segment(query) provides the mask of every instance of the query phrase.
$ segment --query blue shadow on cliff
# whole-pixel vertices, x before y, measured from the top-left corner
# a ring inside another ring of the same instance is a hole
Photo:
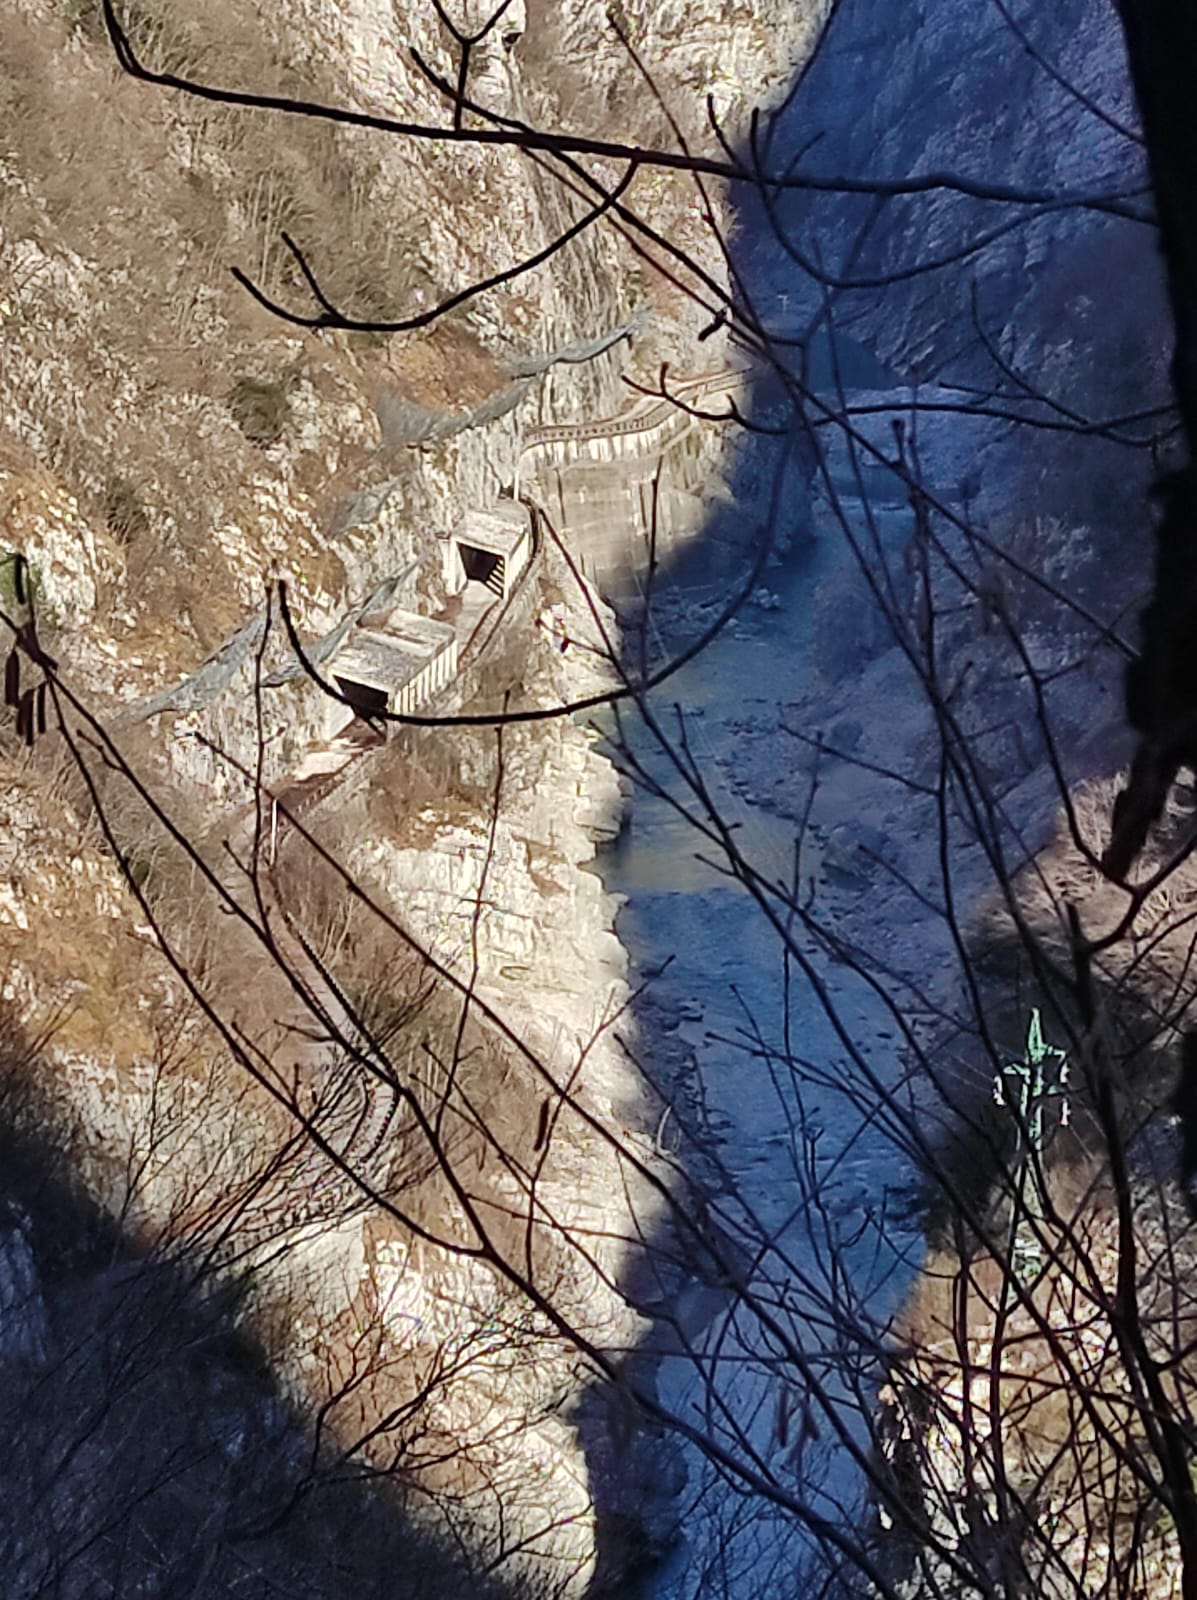
[[[866,437],[890,450],[900,421],[928,488],[961,524],[945,538],[977,572],[1010,565],[1009,603],[1026,629],[1057,636],[1074,657],[1052,698],[1070,783],[1109,775],[1125,753],[1120,687],[1123,655],[1110,638],[1149,569],[1143,507],[1155,465],[1147,441],[1167,420],[1068,428],[1167,405],[1168,314],[1151,229],[1135,211],[1022,207],[948,191],[892,196],[790,192],[768,207],[751,190],[733,195],[732,250],[749,300],[813,403],[795,411],[775,375],[758,378],[745,409],[767,432],[742,434],[701,532],[665,562],[655,580],[650,644],[659,659],[683,647],[721,607],[758,554],[772,504],[771,551],[744,606],[701,656],[652,695],[653,714],[686,751],[736,841],[770,883],[789,883],[799,821],[811,822],[801,891],[850,942],[875,908],[878,955],[901,961],[924,937],[931,972],[957,959],[901,878],[933,895],[918,847],[919,816],[867,769],[903,759],[920,783],[931,773],[913,680],[838,525],[847,516],[900,609],[914,607],[915,509],[901,479],[849,447],[821,408],[855,403]],[[842,1256],[850,1279],[880,1323],[901,1298],[921,1249],[917,1173],[853,1094],[829,1082],[845,1050],[768,919],[669,800],[637,787],[620,837],[596,863],[609,889],[628,897],[617,927],[645,989],[636,1007],[643,1055],[667,1105],[657,1137],[703,1194],[707,1221],[752,1282],[754,1232],[807,1263],[864,1224]],[[1114,17],[1067,0],[1050,27],[1084,93],[1109,111],[1091,118],[987,7],[908,7],[897,28],[890,8],[867,0],[842,6],[825,49],[771,133],[775,167],[803,148],[802,171],[895,179],[932,168],[1028,189],[1135,186],[1142,152],[1117,124],[1132,118]],[[786,1372],[737,1316],[741,1290],[711,1276],[710,1265],[669,1248],[671,1270],[626,1289],[658,1322],[639,1361],[667,1403],[692,1417],[705,1396],[682,1346],[704,1351],[754,1445],[791,1485],[805,1472],[812,1511],[842,1518],[860,1482],[820,1440],[804,1459],[777,1421]],[[810,1549],[767,1507],[744,1523],[736,1497],[702,1484],[698,1456],[687,1449],[681,1519],[673,1549],[648,1541],[637,1594],[657,1600],[687,1591],[757,1597],[794,1576]],[[978,708],[998,707],[976,744],[1038,848],[1057,820],[1032,711],[1007,706],[996,667],[975,691]],[[891,1021],[836,959],[822,961],[822,977],[881,1079],[894,1086],[904,1070]],[[703,812],[642,720],[601,718],[615,761],[642,766],[667,793]],[[944,627],[951,660],[990,652],[973,595],[954,594]],[[642,612],[627,612],[627,671],[639,671]],[[820,1182],[818,1210],[800,1196],[804,1161]],[[614,1523],[626,1551],[629,1495],[616,1494]],[[961,865],[961,889],[983,898],[983,878]],[[814,740],[826,741],[814,804]],[[751,1559],[726,1559],[737,1538]],[[602,1561],[596,1595],[616,1566]]]

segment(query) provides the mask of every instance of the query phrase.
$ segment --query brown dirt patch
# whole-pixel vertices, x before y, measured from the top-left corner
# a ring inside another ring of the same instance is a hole
[[[442,321],[426,333],[410,335],[392,345],[386,367],[394,387],[404,400],[430,409],[447,410],[467,409],[480,403],[510,383],[510,377],[467,327]]]

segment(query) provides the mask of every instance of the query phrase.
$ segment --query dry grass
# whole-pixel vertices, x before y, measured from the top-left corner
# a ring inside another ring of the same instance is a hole
[[[1120,1266],[1115,1204],[1100,1171],[1088,1162],[1053,1173],[1052,1203],[1063,1225],[1043,1224],[1045,1269],[1029,1290],[1032,1308],[1021,1303],[1002,1263],[982,1249],[965,1263],[950,1249],[932,1252],[894,1332],[899,1348],[913,1352],[885,1398],[906,1412],[931,1511],[967,1521],[968,1508],[990,1503],[998,1480],[1030,1507],[1057,1554],[1072,1571],[1088,1570],[1088,1593],[1125,1592],[1117,1587],[1144,1559],[1143,1487],[1128,1463],[1148,1452],[1147,1433],[1111,1320]],[[1148,1347],[1162,1366],[1168,1396],[1183,1417],[1191,1418],[1194,1380],[1192,1345],[1197,1309],[1187,1285],[1194,1260],[1192,1229],[1160,1196],[1138,1197],[1139,1306]],[[1042,1558],[1025,1546],[1032,1571]],[[1168,1586],[1134,1591],[1170,1594]]]
[[[1006,1019],[1005,1034],[1015,1040],[1022,1036],[1030,1005],[1045,1003],[1025,946],[1028,937],[1037,941],[1045,956],[1067,974],[1073,966],[1067,907],[1076,907],[1085,937],[1097,941],[1122,930],[1093,960],[1102,1032],[1142,1112],[1161,1099],[1171,1069],[1169,1062],[1178,1028],[1186,1025],[1185,999],[1197,952],[1197,853],[1179,862],[1128,921],[1129,890],[1108,880],[1077,848],[1062,814],[1051,842],[1020,875],[1014,889],[1026,933],[1016,930],[1004,905],[993,903],[979,920],[972,941],[987,993],[994,998],[991,1018]],[[1136,882],[1146,881],[1182,850],[1195,822],[1192,791],[1178,785],[1135,870]],[[1096,858],[1107,840],[1113,801],[1123,779],[1118,774],[1077,785],[1071,797],[1080,835]],[[1051,1003],[1073,1016],[1074,1006],[1066,986],[1058,985]]]
[[[17,752],[0,760],[0,802],[4,816],[7,898],[0,920],[0,965],[26,1028],[37,1034],[53,1022],[55,1041],[62,1050],[105,1059],[126,1070],[152,1047],[152,1008],[121,1005],[117,997],[152,992],[157,962],[152,950],[133,931],[129,905],[117,875],[97,848],[93,829],[81,826],[68,800],[66,773],[43,753],[33,757]]]
[[[519,162],[373,140],[326,124],[267,117],[163,94],[117,72],[91,0],[57,0],[50,19],[29,12],[7,19],[0,79],[0,370],[11,433],[119,550],[102,595],[103,625],[122,648],[122,697],[190,668],[221,642],[248,608],[247,577],[285,562],[319,578],[324,593],[338,601],[346,577],[323,532],[346,488],[360,482],[378,438],[370,397],[393,386],[414,403],[451,411],[474,405],[507,383],[501,363],[479,342],[471,316],[406,339],[308,335],[272,320],[229,277],[235,262],[282,302],[306,309],[311,299],[280,237],[291,232],[334,301],[353,316],[395,318],[537,243],[575,209],[550,185],[538,186]],[[148,59],[214,82],[344,101],[337,63],[314,64],[311,41],[280,43],[287,26],[250,0],[131,0],[122,11]],[[571,250],[542,274],[489,297],[489,325],[507,328],[521,354],[546,347],[545,309],[569,330],[575,303],[592,333],[592,255]],[[493,224],[509,205],[531,234],[499,237]],[[262,511],[263,484],[281,509]]]
[[[903,1402],[927,1484],[940,1477],[934,1503],[963,1526],[968,1505],[990,1504],[998,1471],[1030,1505],[1070,1569],[1088,1572],[1086,1592],[1169,1596],[1176,1565],[1168,1520],[1159,1507],[1145,1516],[1143,1491],[1120,1454],[1151,1455],[1117,1338],[1119,1241],[1116,1210],[1087,1057],[1072,1054],[1068,1087],[1072,1126],[1052,1132],[1048,1156],[1051,1203],[1066,1225],[1043,1224],[1045,1270],[1032,1289],[1036,1317],[1022,1306],[998,1255],[1009,1246],[1010,1171],[1016,1159],[1014,1119],[988,1099],[992,1063],[983,1064],[977,1042],[961,1035],[951,1049],[974,1070],[970,1126],[956,1131],[946,1153],[946,1180],[933,1217],[931,1252],[895,1329],[895,1344],[909,1353]],[[1126,923],[1130,896],[1079,849],[1062,814],[1053,839],[1014,883],[1020,927],[997,897],[970,931],[970,946],[991,1035],[1018,1060],[1031,1006],[1041,1006],[1050,1042],[1087,1039],[1070,976],[1075,970],[1067,908],[1075,907],[1090,940],[1123,931],[1093,958],[1099,1064],[1112,1063],[1120,1130],[1132,1167],[1138,1298],[1145,1338],[1173,1404],[1190,1429],[1194,1411],[1194,1230],[1174,1175],[1178,1141],[1162,1133],[1158,1115],[1174,1084],[1176,1032],[1193,1024],[1186,1011],[1197,933],[1197,858],[1181,860]],[[1178,785],[1134,875],[1142,883],[1181,852],[1194,827],[1193,794]],[[1071,795],[1078,831],[1095,857],[1101,854],[1120,775],[1080,784]],[[961,1196],[981,1212],[983,1237],[961,1238],[958,1217]],[[1059,976],[1043,981],[1053,963]]]
[[[7,391],[11,446],[78,498],[82,511],[126,549],[127,582],[109,595],[108,624],[135,654],[145,629],[184,667],[222,639],[245,605],[212,537],[214,525],[235,525],[252,550],[261,513],[247,489],[257,479],[277,480],[283,505],[321,496],[331,475],[364,458],[374,439],[366,394],[380,353],[297,336],[254,307],[226,270],[237,261],[271,293],[303,303],[297,272],[279,242],[284,227],[296,236],[332,293],[352,308],[407,304],[412,284],[421,280],[418,242],[392,223],[379,228],[379,171],[365,146],[322,125],[273,122],[156,93],[119,75],[92,22],[94,7],[71,0],[55,23],[6,17],[0,88],[5,180],[0,186],[0,380]],[[135,13],[148,55],[216,80],[247,82],[264,89],[298,87],[301,81],[247,5],[225,0],[200,9],[177,0],[144,0]],[[326,544],[297,522],[287,536],[304,571],[313,571]],[[305,429],[293,426],[290,405],[269,407],[260,396],[291,398],[298,384],[304,388]]]
[[[499,364],[464,324],[447,321],[438,322],[428,332],[400,337],[392,342],[386,367],[401,398],[429,409],[469,409],[509,385],[511,380]]]

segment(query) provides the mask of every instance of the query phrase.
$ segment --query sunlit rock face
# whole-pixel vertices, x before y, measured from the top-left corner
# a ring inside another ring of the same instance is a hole
[[[416,566],[403,602],[426,613],[439,607],[437,535],[509,485],[530,426],[613,414],[626,402],[622,373],[690,359],[700,312],[648,275],[612,229],[593,227],[545,266],[467,305],[439,331],[362,337],[312,335],[260,314],[225,273],[233,261],[299,310],[304,286],[279,253],[283,227],[302,233],[316,269],[350,312],[397,321],[542,249],[579,215],[578,203],[546,172],[512,152],[340,135],[301,146],[293,123],[243,127],[117,76],[103,35],[49,0],[20,0],[6,29],[4,94],[39,98],[40,123],[14,114],[1,166],[0,319],[4,405],[0,478],[6,550],[24,550],[63,671],[185,800],[198,831],[217,826],[238,789],[186,720],[210,707],[205,734],[252,761],[258,729],[250,690],[265,579],[284,576],[304,638],[326,635],[381,582]],[[91,1198],[147,1239],[184,1230],[200,1166],[231,1184],[281,1129],[208,1038],[204,1082],[162,1068],[154,1031],[179,1014],[199,1033],[112,858],[92,840],[84,851],[72,802],[47,781],[43,792],[5,750],[0,795],[18,867],[0,900],[6,1000],[31,1028],[67,1009],[39,1067],[47,1106]],[[341,1336],[382,1303],[386,1359],[404,1370],[456,1325],[483,1347],[471,1373],[439,1395],[428,1426],[438,1440],[485,1436],[449,1488],[465,1506],[454,1536],[474,1550],[493,1550],[495,1529],[581,1593],[594,1566],[594,1495],[569,1409],[583,1381],[553,1330],[529,1325],[513,1359],[485,1330],[516,1317],[487,1272],[458,1270],[448,1253],[373,1234],[361,1219],[304,1221],[316,1174],[301,1162],[279,1182],[300,1191],[300,1217],[285,1259],[263,1265],[249,1321],[271,1345],[280,1382],[300,1408],[325,1398]],[[627,999],[624,956],[612,929],[614,905],[585,870],[597,838],[618,827],[615,775],[580,727],[564,724],[511,752],[510,793],[490,887],[499,908],[481,924],[479,991],[519,1034],[565,1063]],[[425,72],[453,77],[454,48],[431,5],[309,0],[283,10],[233,5],[212,29],[187,5],[150,44],[200,79],[286,88],[432,126],[449,121],[444,96]],[[669,130],[600,6],[515,3],[475,50],[465,89],[481,106],[606,137],[669,143]],[[619,24],[691,135],[704,124],[706,94],[735,137],[752,105],[777,93],[809,44],[820,6],[707,0],[699,6],[628,3]],[[615,1164],[577,1138],[548,1162],[543,1187],[557,1215],[604,1240],[601,1267],[552,1286],[599,1345],[635,1346],[643,1327],[618,1293],[627,1186]],[[451,817],[435,796],[423,809],[431,847],[362,849],[360,864],[434,930],[447,907],[477,894],[486,819]],[[42,1335],[20,1232],[0,1249],[0,1343],[32,1360]],[[583,1091],[590,1112],[633,1138],[638,1116],[626,1063],[610,1028],[591,1051]],[[690,184],[647,174],[634,198],[667,233],[718,262]],[[321,728],[318,708],[294,698],[269,718],[271,778],[282,774]],[[121,1188],[124,1166],[145,1149],[161,1095],[179,1132],[131,1201]],[[592,685],[574,653],[548,687],[559,699]],[[460,14],[464,31],[484,23],[483,6]],[[232,975],[253,995],[255,972]]]

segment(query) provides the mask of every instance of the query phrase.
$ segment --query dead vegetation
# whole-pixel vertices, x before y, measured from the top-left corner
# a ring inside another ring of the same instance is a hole
[[[1042,1595],[1067,1592],[1071,1574],[1086,1573],[1087,1591],[1164,1595],[1173,1593],[1168,1518],[1143,1490],[1156,1425],[1132,1376],[1134,1364],[1112,1330],[1111,1311],[1121,1292],[1118,1208],[1105,1175],[1092,1161],[1054,1169],[1041,1243],[1046,1266],[1020,1289],[1011,1261],[1013,1232],[1004,1251],[979,1250],[964,1263],[951,1249],[931,1253],[895,1330],[899,1375],[882,1394],[901,1443],[891,1458],[905,1465],[904,1493],[915,1493],[940,1536],[1008,1545],[1009,1568],[1031,1575]],[[1169,1404],[1192,1425],[1196,1373],[1192,1349],[1197,1310],[1189,1284],[1197,1252],[1192,1223],[1158,1193],[1139,1196],[1138,1315],[1152,1358],[1159,1362]]]
[[[990,904],[969,932],[971,968],[993,1044],[1009,1063],[1021,1062],[1030,1010],[1042,1007],[1046,1036],[1066,1049],[1067,1076],[1045,1104],[1039,1150],[1007,1087],[995,1089],[995,1059],[962,1035],[946,1048],[940,1067],[962,1086],[961,1117],[939,1151],[927,1257],[894,1327],[891,1380],[882,1392],[894,1491],[915,1517],[954,1547],[980,1551],[992,1571],[1007,1569],[1044,1596],[1071,1593],[1072,1575],[1085,1573],[1086,1592],[1170,1597],[1180,1589],[1170,1504],[1176,1485],[1158,1480],[1163,1417],[1170,1416],[1188,1441],[1197,1429],[1197,1305],[1191,1288],[1197,1263],[1197,1226],[1183,1188],[1176,1040],[1186,1023],[1197,899],[1192,793],[1179,786],[1137,867],[1131,893],[1102,874],[1098,859],[1118,782],[1116,775],[1077,784],[1048,844]],[[1094,1015],[1087,1018],[1070,977],[1077,955],[1071,907],[1090,941]]]
[[[409,402],[434,410],[470,409],[512,383],[509,376],[466,326],[439,320],[427,333],[400,336],[391,343],[386,366],[397,394]]]
[[[366,397],[377,353],[296,335],[260,312],[227,273],[238,262],[274,294],[294,293],[301,282],[279,236],[288,229],[318,265],[330,291],[352,306],[359,292],[399,307],[422,277],[418,238],[387,220],[378,165],[363,144],[316,123],[265,128],[244,113],[148,94],[117,72],[91,3],[69,0],[52,21],[26,13],[7,18],[0,84],[4,180],[0,187],[0,315],[4,334],[1,367],[14,446],[60,485],[124,552],[123,581],[110,594],[104,622],[134,655],[142,632],[175,634],[167,652],[182,666],[221,641],[243,604],[212,529],[232,525],[250,548],[279,533],[266,526],[256,482],[274,482],[276,502],[313,510],[315,517],[283,513],[287,548],[307,571],[317,566],[328,480],[373,448],[374,430]],[[171,0],[156,0],[132,9],[133,32],[153,58],[183,70],[275,89],[314,88],[310,66],[287,61],[252,6],[226,1],[199,9]]]

